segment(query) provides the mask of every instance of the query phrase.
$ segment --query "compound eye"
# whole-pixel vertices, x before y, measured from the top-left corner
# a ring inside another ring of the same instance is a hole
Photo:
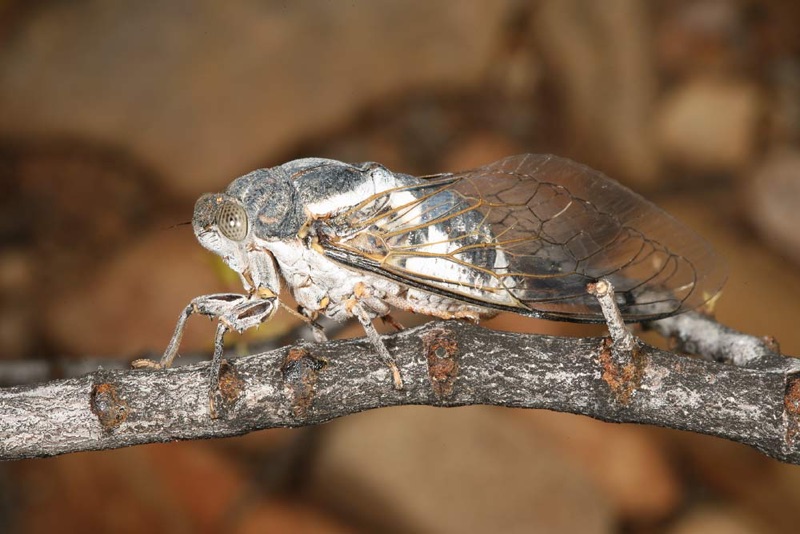
[[[226,237],[234,241],[241,241],[247,236],[247,216],[245,210],[238,204],[231,202],[225,202],[219,208],[216,214],[216,223],[221,233]]]

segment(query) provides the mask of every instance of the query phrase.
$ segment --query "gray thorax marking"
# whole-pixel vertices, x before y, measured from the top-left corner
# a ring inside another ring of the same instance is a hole
[[[336,320],[343,320],[354,316],[353,307],[359,305],[372,318],[389,314],[389,307],[385,302],[386,296],[397,296],[402,290],[398,284],[382,278],[355,272],[340,266],[298,240],[293,242],[281,241],[263,243],[263,248],[275,257],[282,275],[299,305],[313,313],[321,313]]]

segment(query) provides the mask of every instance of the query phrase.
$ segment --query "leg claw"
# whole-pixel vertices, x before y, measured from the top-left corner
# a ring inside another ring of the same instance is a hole
[[[399,391],[404,389],[404,383],[400,371],[396,365],[392,363],[389,365],[393,378],[394,386],[395,390]]]
[[[162,364],[153,360],[147,359],[138,359],[131,362],[131,366],[136,369],[161,369],[165,368]]]

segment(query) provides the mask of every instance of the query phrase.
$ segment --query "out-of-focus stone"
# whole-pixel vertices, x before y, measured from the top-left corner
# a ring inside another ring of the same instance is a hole
[[[649,4],[632,0],[621,0],[613,2],[598,2],[590,0],[545,0],[534,11],[533,33],[546,64],[552,68],[547,72],[564,112],[556,117],[558,130],[566,126],[564,140],[568,153],[603,169],[619,179],[645,186],[657,180],[660,168],[659,155],[648,132],[657,89],[657,75],[650,57],[653,47]]]
[[[701,480],[706,488],[740,510],[744,510],[770,527],[769,532],[794,532],[800,519],[800,512],[796,505],[800,496],[800,479],[797,466],[784,464],[769,458],[749,447],[723,439],[684,432],[670,431],[673,446],[677,447],[687,469],[697,480]]]
[[[707,505],[695,508],[678,519],[676,523],[665,531],[669,534],[765,534],[769,532],[774,532],[755,518],[748,515],[739,508]]]
[[[700,172],[714,172],[741,173],[752,161],[759,122],[764,111],[760,92],[754,84],[744,81],[697,78],[676,87],[661,100],[654,125],[659,146],[666,160],[681,167]]]
[[[247,489],[247,481],[242,472],[233,461],[213,449],[210,443],[202,441],[177,445],[167,444],[148,445],[141,452],[141,478],[147,478],[160,506],[174,511],[175,519],[191,527],[192,531],[225,531],[226,524],[237,517],[230,513],[241,503]]]
[[[234,469],[222,457],[209,454],[209,447],[196,444],[157,445],[83,454],[67,455],[52,459],[22,462],[14,466],[13,473],[20,482],[17,490],[19,513],[16,518],[21,532],[79,532],[196,531],[205,523],[219,520],[235,498],[241,494],[242,482]]]
[[[72,288],[48,302],[50,306],[45,312],[47,333],[54,343],[63,350],[81,355],[134,355],[147,350],[162,351],[170,338],[179,314],[192,298],[204,294],[230,290],[239,291],[237,287],[225,287],[216,275],[211,263],[213,257],[199,246],[188,227],[178,229],[158,231],[148,235],[92,274],[87,272],[84,284]],[[207,319],[190,318],[181,346],[182,351],[211,347],[214,329]]]
[[[665,4],[659,7],[660,15],[657,22],[657,53],[662,71],[674,75],[688,75],[705,72],[731,72],[737,67],[742,67],[745,50],[741,43],[747,40],[746,10],[742,6],[732,2],[716,0],[698,0],[693,2]]]
[[[469,85],[481,76],[494,51],[495,40],[511,2],[460,2],[456,10],[448,3],[420,1],[406,2],[248,2],[226,3],[204,0],[190,3],[109,4],[101,1],[41,5],[27,10],[4,35],[0,55],[0,132],[7,135],[59,133],[86,138],[97,138],[125,146],[167,176],[173,189],[191,199],[204,190],[213,190],[242,173],[291,148],[301,138],[333,128],[365,103],[423,86],[454,87]]]
[[[800,151],[788,148],[774,151],[760,164],[747,188],[743,202],[753,223],[767,242],[771,243],[781,255],[785,255],[800,263],[800,193]]]
[[[765,136],[765,145],[773,146],[780,146],[785,144],[796,145],[800,138],[800,56],[787,56],[777,61],[774,61],[771,70],[770,98],[768,104],[768,130]]]
[[[13,293],[24,294],[30,292],[35,279],[33,275],[34,270],[34,263],[30,255],[19,250],[5,249],[0,252],[0,293]]]
[[[33,350],[36,320],[34,310],[25,301],[13,301],[5,300],[0,308],[0,345],[2,352],[0,358],[5,359],[21,358],[28,355]]]
[[[16,532],[123,532],[154,531],[156,525],[161,524],[174,528],[181,525],[162,521],[176,516],[161,516],[168,508],[158,506],[160,493],[150,484],[141,482],[148,480],[142,461],[143,448],[130,448],[117,451],[66,455],[56,458],[17,462],[10,466],[10,473],[14,481],[15,504],[11,520]],[[141,506],[142,500],[149,501],[150,506]]]
[[[267,452],[279,447],[288,448],[292,448],[296,442],[300,437],[299,434],[306,431],[306,428],[273,428],[271,429],[254,432],[213,442],[220,448],[233,454],[243,453],[249,455],[254,455]]]
[[[35,344],[34,336],[38,323],[35,311],[34,301],[31,295],[35,280],[34,272],[35,267],[32,255],[23,251],[9,249],[0,252],[0,358],[17,358],[27,355],[32,349]]]
[[[657,436],[641,426],[609,424],[586,417],[543,410],[518,410],[518,414],[526,420],[537,432],[550,438],[557,446],[560,453],[577,468],[587,475],[616,509],[620,517],[635,523],[656,523],[674,512],[682,497],[681,486],[669,461],[663,445]]]
[[[16,515],[13,519],[19,532],[348,532],[345,528],[309,505],[265,498],[250,486],[245,471],[208,441],[144,446],[119,450],[68,455],[52,459],[20,462],[10,467],[17,484],[15,488]]]
[[[500,409],[481,407],[446,409],[419,407],[402,407],[363,413],[331,423],[326,430],[326,441],[311,479],[313,495],[350,516],[364,518],[369,529],[431,533],[448,532],[607,532],[611,527],[611,517],[604,496],[553,449],[551,444]]]
[[[607,333],[607,329],[604,325],[596,324],[585,324],[532,318],[509,312],[500,314],[494,318],[481,322],[481,326],[497,330],[524,333],[532,333],[544,335],[582,337],[601,336]]]
[[[501,134],[490,132],[477,132],[458,143],[449,153],[444,156],[442,163],[442,171],[447,172],[466,170],[488,164],[503,158],[526,152],[519,145]]]
[[[176,444],[147,446],[145,455],[148,461],[146,473],[150,477],[163,503],[190,527],[189,531],[218,532],[278,532],[339,533],[350,532],[347,528],[307,504],[268,497],[251,486],[246,473],[231,455],[223,453],[225,442]],[[271,446],[279,445],[276,441]]]
[[[101,143],[76,142],[69,139],[49,139],[40,140],[0,140],[0,242],[11,243],[30,257],[25,272],[36,282],[27,288],[28,299],[48,298],[75,283],[87,270],[106,260],[127,244],[133,236],[137,236],[157,226],[161,213],[174,209],[177,203],[158,187],[158,176],[124,151],[114,150]]]
[[[320,512],[303,504],[281,501],[269,501],[248,508],[242,512],[242,517],[237,520],[234,528],[229,531],[238,534],[287,533],[318,534],[341,534],[358,532],[338,522]]]

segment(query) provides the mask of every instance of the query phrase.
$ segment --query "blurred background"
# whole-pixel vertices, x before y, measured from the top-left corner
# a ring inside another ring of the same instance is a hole
[[[675,0],[401,1],[77,2],[5,0],[0,2],[0,359],[3,385],[32,378],[8,371],[23,358],[49,362],[49,377],[63,376],[72,361],[109,364],[163,351],[184,304],[199,294],[240,290],[238,281],[197,244],[189,226],[172,226],[190,220],[195,199],[250,170],[305,156],[326,156],[348,161],[378,161],[394,170],[423,174],[465,169],[520,152],[551,152],[586,162],[641,192],[705,236],[730,265],[730,278],[716,311],[720,322],[752,334],[775,336],[785,354],[800,355],[800,31],[800,3],[777,0]],[[567,414],[482,407],[451,409],[407,407],[353,415],[316,428],[263,431],[235,439],[145,446],[0,465],[0,531],[238,532],[779,532],[795,530],[800,518],[800,468],[780,464],[736,443],[652,427],[608,424]],[[595,330],[504,315],[490,322],[489,327],[565,335],[598,334]],[[214,328],[206,320],[192,319],[182,351],[210,352]],[[288,337],[298,326],[283,313],[238,345]]]

